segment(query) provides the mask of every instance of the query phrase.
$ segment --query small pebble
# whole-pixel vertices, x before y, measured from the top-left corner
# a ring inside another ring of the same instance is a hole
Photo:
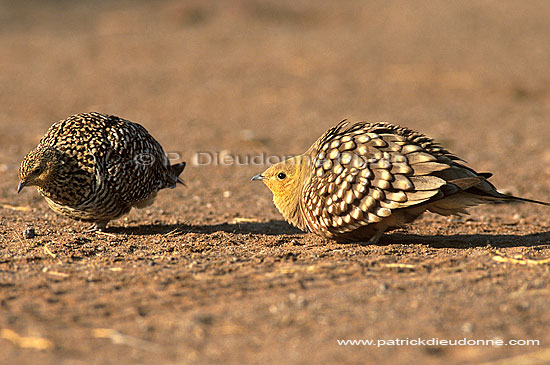
[[[35,237],[36,236],[35,231],[36,230],[32,227],[27,227],[23,232],[23,237],[26,239],[31,239]]]
[[[248,129],[244,129],[240,131],[240,138],[244,141],[251,141],[255,140],[255,134],[253,130]]]
[[[469,322],[465,322],[462,326],[462,331],[465,333],[472,333],[474,331],[475,327],[473,323]]]

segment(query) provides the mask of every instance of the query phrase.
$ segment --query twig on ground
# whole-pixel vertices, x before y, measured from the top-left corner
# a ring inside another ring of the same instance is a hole
[[[21,336],[15,332],[9,329],[3,328],[0,333],[0,337],[7,340],[11,342],[15,345],[22,348],[29,348],[39,350],[48,350],[53,348],[54,346],[52,342],[46,339],[38,337],[33,337],[31,336],[27,337]]]
[[[104,328],[97,328],[93,330],[93,336],[96,338],[101,338],[110,339],[114,344],[127,345],[136,348],[138,348],[149,351],[157,351],[159,346],[154,343],[137,338],[125,335],[116,330],[112,329]]]

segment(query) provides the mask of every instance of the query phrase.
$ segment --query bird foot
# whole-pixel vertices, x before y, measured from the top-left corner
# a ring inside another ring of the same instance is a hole
[[[106,228],[108,222],[98,222],[94,223],[87,229],[83,232],[86,233],[99,232],[103,232],[107,229]]]
[[[381,232],[378,232],[367,241],[362,243],[363,246],[369,245],[373,245],[378,244],[378,243],[380,239],[384,234],[384,231],[379,231]]]

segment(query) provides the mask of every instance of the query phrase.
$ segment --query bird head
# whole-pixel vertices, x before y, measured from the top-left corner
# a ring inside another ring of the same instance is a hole
[[[299,211],[299,201],[301,189],[303,184],[308,161],[307,157],[303,155],[299,155],[271,166],[262,173],[254,176],[251,180],[261,180],[270,189],[273,194],[273,200],[276,206],[283,216],[297,226],[302,225],[297,220],[297,215]]]
[[[26,186],[43,186],[54,179],[57,167],[63,163],[60,152],[51,148],[40,148],[40,147],[27,154],[21,164],[19,172],[19,179],[20,181],[17,190],[19,192]]]

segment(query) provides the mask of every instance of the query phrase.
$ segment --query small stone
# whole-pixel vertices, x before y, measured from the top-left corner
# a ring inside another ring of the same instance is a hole
[[[462,326],[462,331],[465,333],[472,333],[474,331],[475,327],[473,323],[469,322],[465,322]]]
[[[27,227],[23,232],[23,237],[26,239],[31,239],[35,238],[36,235],[35,230],[33,227]]]
[[[240,131],[240,138],[244,141],[254,141],[256,138],[254,131],[250,129],[244,129]]]
[[[389,288],[390,288],[388,284],[384,283],[380,283],[377,289],[378,293],[383,293],[389,290]]]

